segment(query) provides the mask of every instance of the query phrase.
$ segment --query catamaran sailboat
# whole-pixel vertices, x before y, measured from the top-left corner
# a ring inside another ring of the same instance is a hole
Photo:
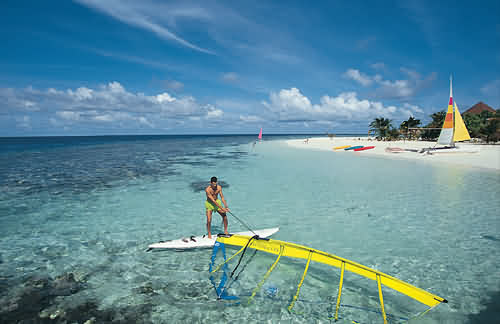
[[[470,140],[470,136],[464,123],[457,106],[456,102],[453,101],[452,88],[452,79],[450,76],[450,95],[448,108],[445,119],[440,135],[438,139],[438,144],[455,147],[455,142],[461,141]]]
[[[443,146],[423,149],[421,152],[430,153],[448,153],[461,152],[466,153],[479,152],[475,149],[459,147],[454,144],[457,142],[470,140],[470,136],[459,111],[456,103],[453,99],[452,88],[452,77],[450,77],[450,94],[448,107],[444,122],[436,145],[445,145]]]

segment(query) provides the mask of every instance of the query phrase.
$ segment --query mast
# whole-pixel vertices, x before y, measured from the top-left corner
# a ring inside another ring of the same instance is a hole
[[[454,102],[452,102],[453,98],[452,89],[452,74],[450,74],[450,105],[452,105],[452,107],[453,115],[452,113],[453,119],[453,125],[452,142],[452,146],[454,146],[454,140],[453,140],[455,133],[455,110],[453,106],[454,106]]]
[[[439,138],[437,143],[443,145],[454,145],[453,141],[454,125],[453,106],[452,83],[452,77],[450,74],[450,94],[448,108]]]
[[[452,76],[450,73],[450,98],[452,98],[453,97],[452,92]]]

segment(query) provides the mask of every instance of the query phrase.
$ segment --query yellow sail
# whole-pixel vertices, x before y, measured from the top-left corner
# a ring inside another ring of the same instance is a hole
[[[336,267],[341,268],[372,280],[377,280],[383,285],[408,296],[431,308],[441,303],[447,303],[445,299],[414,286],[410,284],[376,270],[370,268],[349,260],[318,250],[292,243],[270,239],[253,239],[249,236],[237,235],[232,235],[229,237],[218,237],[217,241],[225,244],[246,247],[267,252],[276,255],[302,259],[321,263]],[[240,254],[241,250],[235,254]]]
[[[453,140],[454,142],[461,141],[470,140],[470,136],[462,118],[458,109],[456,102],[455,101],[454,124],[454,131]]]

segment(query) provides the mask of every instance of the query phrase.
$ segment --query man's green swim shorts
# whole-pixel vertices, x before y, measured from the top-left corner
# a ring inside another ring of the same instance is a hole
[[[218,206],[207,200],[206,202],[205,200],[205,206],[207,210],[211,210],[216,211],[219,209]],[[222,203],[220,199],[217,199],[217,203],[221,206],[222,206]]]

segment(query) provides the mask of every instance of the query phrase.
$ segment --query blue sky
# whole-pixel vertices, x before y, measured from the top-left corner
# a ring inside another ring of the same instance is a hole
[[[0,3],[2,18],[0,22],[0,136],[135,134],[196,134],[257,133],[262,126],[265,133],[326,133],[367,132],[368,124],[376,117],[391,118],[395,127],[412,115],[427,124],[431,113],[445,109],[448,103],[449,75],[453,74],[454,97],[462,112],[481,100],[495,109],[500,108],[500,5],[498,1],[333,1],[143,1],[113,0],[40,1],[7,0]]]

